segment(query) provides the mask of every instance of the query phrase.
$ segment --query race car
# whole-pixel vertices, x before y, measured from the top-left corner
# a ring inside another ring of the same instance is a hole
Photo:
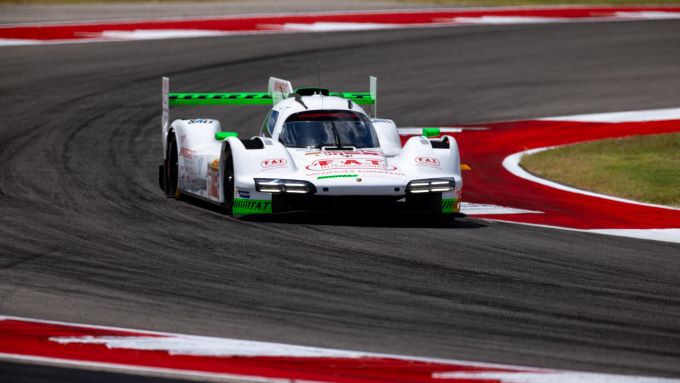
[[[370,92],[333,92],[319,87],[294,89],[289,81],[273,77],[269,79],[268,92],[208,93],[169,93],[169,79],[164,77],[162,81],[162,133],[163,163],[159,167],[159,185],[166,195],[177,198],[189,196],[222,206],[228,214],[235,216],[326,209],[359,210],[381,208],[428,212],[443,215],[459,214],[462,184],[460,159],[456,139],[437,128],[424,128],[409,138],[404,138],[392,119],[377,118],[377,78],[370,77]],[[186,105],[272,105],[258,136],[242,139],[236,132],[224,131],[218,120],[205,118],[178,119],[169,124],[170,107]],[[370,105],[370,115],[360,105]]]

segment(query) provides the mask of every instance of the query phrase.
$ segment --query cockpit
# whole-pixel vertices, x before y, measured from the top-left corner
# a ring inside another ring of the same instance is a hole
[[[279,141],[287,147],[310,148],[320,148],[324,147],[343,148],[353,147],[358,148],[370,148],[379,147],[377,135],[371,121],[365,115],[351,111],[343,110],[319,110],[302,112],[291,115],[284,123],[279,136]]]

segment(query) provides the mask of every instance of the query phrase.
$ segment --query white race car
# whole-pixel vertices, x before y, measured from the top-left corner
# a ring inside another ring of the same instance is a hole
[[[456,140],[448,135],[441,135],[439,128],[424,128],[402,143],[399,129],[392,120],[375,117],[377,101],[377,79],[370,77],[370,93],[332,92],[322,88],[305,88],[294,90],[289,81],[270,77],[268,92],[212,93],[169,93],[169,78],[162,78],[162,139],[164,160],[159,169],[160,186],[168,196],[190,196],[223,206],[229,214],[236,216],[322,209],[361,210],[379,208],[392,208],[455,215],[459,214],[462,183],[460,158]],[[234,132],[223,131],[219,121],[212,119],[178,119],[169,124],[169,107],[183,105],[273,105],[265,119],[259,136],[243,139]],[[359,105],[371,105],[370,117]]]

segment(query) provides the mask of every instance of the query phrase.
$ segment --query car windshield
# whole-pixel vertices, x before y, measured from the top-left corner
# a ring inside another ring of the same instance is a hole
[[[315,111],[303,112],[292,115],[285,121],[278,139],[287,147],[312,147],[319,148],[324,146],[366,148],[379,146],[377,136],[369,119],[364,115],[350,111],[326,110],[322,111]]]

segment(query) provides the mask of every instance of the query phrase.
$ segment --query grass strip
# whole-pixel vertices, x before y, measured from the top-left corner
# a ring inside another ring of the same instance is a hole
[[[566,146],[541,152],[523,157],[520,164],[524,169],[536,175],[567,185],[582,189],[644,202],[680,207],[680,133],[669,134],[636,136],[623,138],[602,140]]]

